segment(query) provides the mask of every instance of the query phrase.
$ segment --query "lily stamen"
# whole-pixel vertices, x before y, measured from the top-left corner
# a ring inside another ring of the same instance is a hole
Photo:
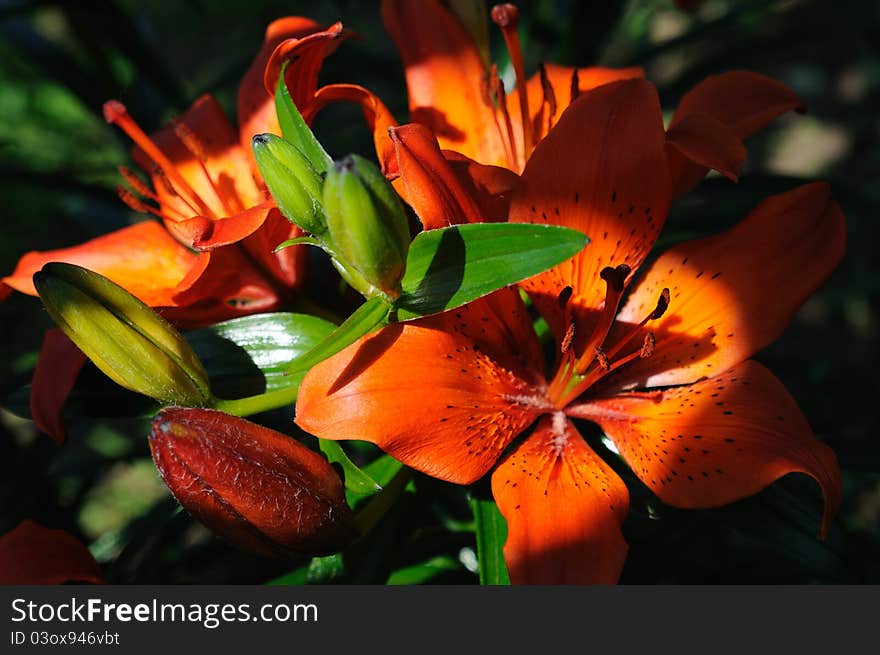
[[[528,98],[524,63],[518,33],[518,9],[511,4],[507,3],[494,6],[491,11],[492,20],[501,29],[516,78],[516,87],[520,108],[520,117],[523,145],[523,163],[528,156],[534,146],[533,133],[529,112]]]
[[[596,348],[602,345],[612,326],[625,288],[625,281],[631,270],[627,264],[621,264],[615,268],[606,267],[600,272],[600,276],[606,283],[606,297],[602,312],[591,336],[576,364],[576,372],[581,375],[585,372],[596,356]]]
[[[137,124],[132,118],[123,104],[112,99],[104,104],[103,109],[105,120],[109,123],[115,125],[124,131],[158,167],[167,178],[169,182],[173,182],[176,190],[188,196],[187,201],[203,215],[208,216],[214,216],[214,214],[203,200],[183,177],[174,165],[162,151]]]
[[[511,162],[517,161],[515,140],[512,122],[507,108],[506,95],[503,83],[498,75],[497,66],[493,64],[490,70],[489,82],[491,91],[494,98],[501,113],[506,133],[506,136],[502,131],[501,138]],[[502,127],[499,124],[499,132]]]
[[[196,160],[218,199],[227,213],[234,214],[244,209],[232,206],[232,199],[228,193],[223,193],[221,189],[209,171],[206,164],[208,158],[204,148],[201,142],[194,132],[186,125],[178,121],[173,121],[172,124],[175,136],[181,141],[186,149]]]

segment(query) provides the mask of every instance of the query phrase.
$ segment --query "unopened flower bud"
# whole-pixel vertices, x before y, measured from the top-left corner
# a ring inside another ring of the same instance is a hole
[[[253,137],[252,144],[254,155],[261,174],[273,198],[284,216],[308,233],[322,235],[327,229],[321,200],[323,179],[318,170],[303,153],[292,144],[277,136],[270,134],[260,134]]]
[[[49,314],[61,329],[96,366],[121,386],[169,404],[197,406],[205,405],[211,397],[208,377],[196,355],[181,334],[169,323],[124,289],[97,273],[72,264],[51,262],[34,275],[34,285]]]
[[[342,264],[357,270],[368,283],[389,294],[396,295],[404,272],[406,257],[410,242],[409,229],[404,211],[396,192],[377,167],[360,156],[350,155],[335,164],[328,172],[323,191],[324,206],[331,245]]]
[[[150,438],[150,448],[159,473],[176,498],[190,513],[223,538],[240,548],[268,557],[328,554],[340,550],[356,536],[351,510],[346,503],[343,484],[336,472],[323,456],[307,448],[288,436],[242,419],[215,410],[167,407],[154,418]]]

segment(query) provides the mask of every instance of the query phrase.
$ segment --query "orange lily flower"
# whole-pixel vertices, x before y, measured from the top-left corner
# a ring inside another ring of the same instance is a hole
[[[527,80],[517,30],[518,12],[511,4],[496,5],[490,15],[502,31],[516,77],[514,94],[507,96],[495,65],[489,65],[473,35],[456,15],[437,0],[382,0],[382,18],[401,55],[406,74],[411,120],[432,129],[443,149],[455,151],[482,164],[501,166],[520,173],[533,149],[559,119],[564,108],[581,93],[611,81],[644,76],[640,68],[613,69],[600,67],[572,68],[551,64],[542,64],[539,71]]]
[[[385,25],[399,49],[405,70],[412,121],[429,129],[420,131],[413,126],[390,130],[396,161],[384,166],[399,193],[414,208],[427,229],[462,222],[505,220],[516,179],[533,151],[564,114],[565,109],[581,95],[610,82],[644,76],[639,67],[618,69],[595,67],[571,68],[545,63],[527,82],[517,31],[517,10],[510,4],[494,6],[491,18],[502,30],[516,78],[514,93],[506,95],[495,66],[487,66],[487,56],[459,17],[437,1],[383,0],[382,13]],[[746,159],[744,140],[787,111],[803,109],[800,100],[790,89],[770,78],[747,71],[734,71],[707,78],[684,96],[666,132],[666,151],[676,198],[695,187],[711,168],[735,181]],[[477,202],[462,204],[463,192]],[[447,201],[451,196],[457,200],[454,208]]]
[[[120,189],[121,198],[136,210],[156,215],[162,223],[150,221],[139,223],[72,248],[26,254],[13,274],[1,280],[6,286],[35,296],[31,275],[48,261],[62,261],[79,264],[107,276],[179,324],[187,326],[207,324],[240,315],[275,309],[302,283],[307,259],[304,249],[290,248],[273,255],[275,245],[299,233],[278,211],[265,189],[250,151],[250,138],[255,132],[279,132],[272,95],[263,88],[263,72],[274,50],[282,43],[294,54],[312,53],[290,71],[316,88],[317,69],[313,65],[316,42],[322,45],[320,55],[329,54],[339,30],[326,30],[307,18],[289,17],[273,22],[267,29],[264,44],[242,81],[239,91],[240,130],[233,128],[212,96],[203,96],[171,124],[148,136],[134,121],[120,102],[110,101],[104,105],[105,119],[121,128],[135,142],[134,159],[151,176],[152,188],[125,167],[119,170],[131,189]]]
[[[833,452],[813,436],[805,418],[780,381],[750,357],[777,337],[800,305],[839,263],[845,247],[845,221],[825,184],[810,184],[764,201],[736,226],[717,236],[674,245],[634,279],[658,235],[675,192],[660,104],[654,86],[640,78],[599,86],[575,100],[529,158],[510,204],[510,221],[560,224],[584,231],[593,240],[579,255],[523,285],[555,334],[559,351],[549,375],[527,310],[515,289],[505,289],[453,312],[387,328],[356,343],[310,370],[300,388],[295,421],[318,438],[368,440],[411,467],[451,483],[470,484],[492,470],[492,492],[509,526],[505,557],[513,583],[615,583],[621,573],[628,547],[620,529],[628,510],[628,490],[616,474],[588,445],[571,419],[585,419],[600,426],[636,475],[665,503],[686,508],[715,507],[752,495],[789,472],[807,473],[819,483],[825,500],[820,532],[823,536],[841,500],[839,469]]]
[[[307,251],[295,246],[274,254],[273,249],[284,240],[302,234],[279,213],[259,176],[249,141],[254,133],[279,132],[272,94],[264,88],[264,69],[278,47],[298,61],[287,72],[297,79],[303,99],[315,93],[319,63],[335,49],[342,26],[325,29],[306,17],[287,17],[269,24],[262,47],[240,84],[238,98],[239,130],[230,123],[217,102],[209,94],[201,97],[173,123],[148,136],[116,100],[104,104],[105,119],[124,130],[137,146],[132,157],[151,177],[152,187],[126,168],[119,169],[131,189],[120,189],[120,196],[132,209],[157,216],[161,221],[144,221],[73,247],[25,254],[12,274],[0,280],[0,299],[14,290],[36,296],[31,276],[49,261],[60,261],[81,265],[109,278],[180,326],[195,327],[238,316],[277,309],[301,286],[306,272]],[[86,359],[61,332],[51,331],[46,336],[35,373],[31,397],[31,413],[39,428],[60,442],[66,435],[60,409]]]

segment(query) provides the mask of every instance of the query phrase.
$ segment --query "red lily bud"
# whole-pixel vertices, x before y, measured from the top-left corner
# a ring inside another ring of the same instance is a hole
[[[288,436],[242,419],[214,410],[172,407],[162,410],[153,421],[150,437],[151,453],[161,476],[179,502],[194,516],[233,545],[264,556],[279,557],[333,553],[344,547],[355,535],[351,511],[346,503],[342,481],[326,459]]]

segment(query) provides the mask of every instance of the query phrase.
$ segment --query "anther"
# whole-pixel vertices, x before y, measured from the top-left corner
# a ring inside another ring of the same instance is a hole
[[[557,301],[561,309],[565,309],[573,294],[573,288],[569,285],[564,288],[557,296]]]
[[[606,353],[600,346],[596,346],[594,350],[596,356],[596,360],[599,366],[602,370],[606,371],[610,370],[610,363]]]
[[[557,104],[554,90],[548,76],[546,67],[542,61],[539,65],[540,80],[542,86],[544,102],[549,106],[548,129],[557,110]]]
[[[130,169],[124,166],[119,166],[118,171],[125,181],[131,186],[134,191],[142,196],[148,197],[152,199],[156,199],[155,195],[150,187],[145,183]]]
[[[518,11],[516,7],[509,3],[493,6],[491,13],[492,20],[501,29],[516,77],[516,87],[520,109],[520,121],[522,130],[523,152],[523,163],[530,153],[533,145],[533,133],[528,101],[525,71],[521,47],[517,30],[518,22]]]
[[[575,68],[572,73],[571,80],[570,93],[570,97],[569,104],[573,103],[578,97],[580,93],[579,82],[579,77],[578,70]]]
[[[664,288],[661,293],[658,299],[656,307],[649,317],[649,320],[655,320],[661,318],[665,313],[668,308],[670,300],[670,292],[668,288]]]
[[[645,336],[642,348],[640,352],[640,358],[646,358],[650,357],[653,353],[656,345],[656,340],[655,336],[653,332],[648,332]]]
[[[561,343],[561,347],[560,349],[562,354],[566,353],[570,350],[574,335],[575,330],[575,326],[572,321],[568,326],[563,339]]]
[[[144,213],[153,213],[156,211],[134,195],[131,191],[121,186],[117,186],[117,193],[120,199],[131,209],[137,212]]]
[[[631,270],[629,266],[625,264],[621,264],[614,268],[610,267],[604,267],[600,273],[600,276],[606,283],[610,289],[617,293],[622,293],[625,285],[625,281]]]

